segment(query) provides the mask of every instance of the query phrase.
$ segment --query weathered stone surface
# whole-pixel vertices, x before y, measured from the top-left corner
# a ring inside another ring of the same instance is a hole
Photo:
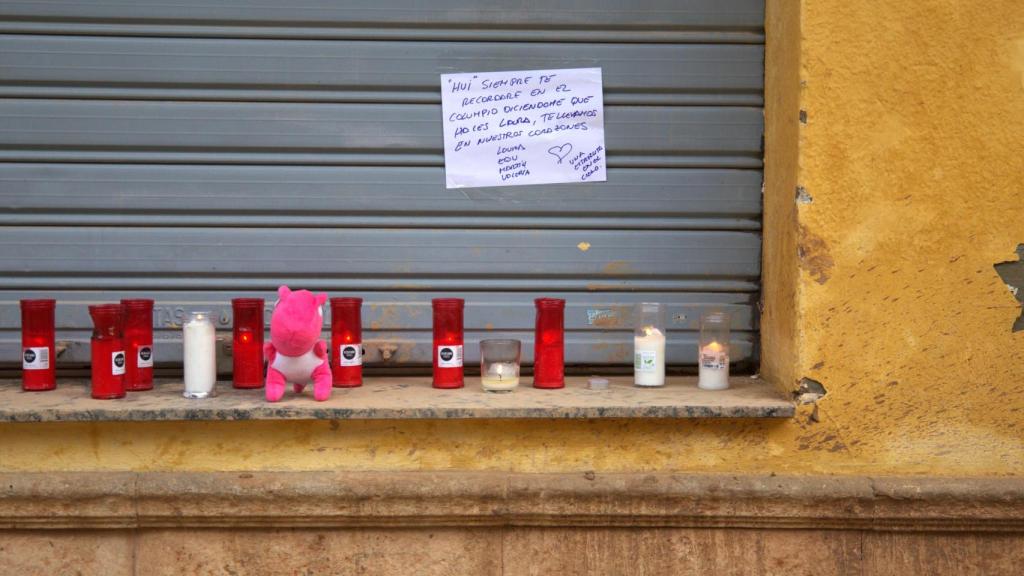
[[[137,510],[135,499],[137,475],[129,473],[90,472],[67,474],[32,473],[28,474],[0,474],[0,528],[32,527],[34,520],[40,520],[39,527],[51,528],[132,527]]]
[[[603,528],[565,529],[514,528],[507,531],[504,543],[504,574],[511,576],[541,576],[552,574],[567,576],[597,574],[631,576],[639,574],[654,576],[673,576],[681,574],[750,575],[784,574],[788,576],[861,576],[860,534],[853,531],[828,531],[794,530],[765,531],[742,529],[675,529],[657,528],[633,530]]]
[[[884,576],[901,576],[915,574],[970,576],[1017,576],[1024,571],[1024,534],[935,534],[905,533],[865,533],[863,537],[864,559],[864,574]]]
[[[184,529],[0,531],[0,576],[40,574],[122,575],[207,574],[476,574],[538,575],[662,575],[691,574],[819,576],[926,574],[968,576],[1017,575],[1024,560],[1024,534],[879,532],[850,530],[751,529],[695,528],[522,527],[462,529],[425,527],[420,529],[397,528],[341,529]]]
[[[133,574],[133,534],[128,531],[115,530],[93,531],[76,530],[70,531],[0,531],[0,576],[69,575],[94,576],[119,576]]]
[[[215,399],[193,400],[182,398],[182,383],[168,380],[158,382],[154,390],[129,394],[126,398],[115,400],[95,400],[89,397],[87,380],[62,380],[54,391],[28,393],[21,391],[19,380],[0,380],[0,422],[203,420],[301,419],[421,419],[510,418],[785,418],[794,415],[794,406],[766,382],[747,377],[734,378],[728,391],[706,391],[696,388],[696,377],[671,377],[663,388],[636,388],[629,377],[611,377],[610,389],[597,391],[587,389],[585,377],[568,377],[565,390],[540,390],[527,385],[507,394],[486,393],[480,388],[479,379],[467,378],[467,387],[454,390],[432,389],[429,377],[370,379],[360,388],[334,390],[330,401],[314,402],[309,389],[301,397],[290,393],[279,403],[266,403],[262,390],[236,390],[227,382],[219,382]]]
[[[1024,561],[1024,478],[976,479],[629,474],[381,473],[372,472],[132,473],[0,474],[0,575],[51,574],[506,574],[510,575],[639,574],[833,575],[892,574],[1016,575]]]
[[[216,525],[299,526],[403,526],[407,524],[460,526],[469,524],[490,523],[504,514],[507,479],[501,474],[479,473],[390,474],[386,473],[325,473],[310,474],[274,473],[146,474],[140,479],[136,498],[139,524],[147,526]]]
[[[239,528],[513,526],[761,528],[1024,532],[1024,478],[972,479],[630,474],[579,474],[332,472],[181,473],[0,473],[0,528],[15,529],[100,527],[135,528],[235,527]]]
[[[140,532],[136,553],[137,575],[207,574],[373,574],[426,576],[463,574],[484,576],[501,574],[501,532],[495,529],[473,530],[446,529],[404,530],[363,529],[359,530],[201,530],[144,530]]]

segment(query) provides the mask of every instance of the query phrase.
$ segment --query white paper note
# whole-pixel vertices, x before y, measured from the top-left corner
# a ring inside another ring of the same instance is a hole
[[[574,182],[597,182],[606,180],[602,76],[600,68],[447,74],[441,76],[446,175],[446,188],[504,186]]]

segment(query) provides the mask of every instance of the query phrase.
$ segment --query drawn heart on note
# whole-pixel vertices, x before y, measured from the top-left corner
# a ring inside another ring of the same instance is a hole
[[[561,164],[565,157],[567,157],[571,152],[573,148],[571,143],[567,143],[560,146],[554,146],[548,149],[548,153],[558,158],[558,163]]]

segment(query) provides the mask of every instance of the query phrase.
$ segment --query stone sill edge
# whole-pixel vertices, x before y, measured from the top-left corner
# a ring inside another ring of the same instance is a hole
[[[431,390],[428,378],[369,378],[362,388],[335,389],[331,399],[322,403],[313,401],[307,388],[306,397],[297,397],[289,391],[280,403],[269,404],[262,399],[262,390],[233,390],[228,383],[218,383],[218,397],[205,400],[187,400],[181,397],[182,384],[172,380],[159,381],[155,390],[131,394],[124,400],[94,400],[88,397],[86,380],[61,381],[56,391],[25,393],[17,380],[0,380],[0,423],[111,421],[132,422],[154,421],[315,420],[377,419],[479,419],[712,418],[789,418],[795,414],[795,406],[767,382],[749,377],[734,377],[732,389],[718,392],[698,391],[694,377],[671,378],[666,388],[639,389],[627,384],[628,378],[612,377],[612,387],[603,391],[587,390],[585,377],[570,377],[565,390],[547,391],[524,387],[510,394],[488,394],[479,390],[479,383],[467,377],[467,388],[455,390]]]
[[[570,526],[658,527],[735,527],[740,528],[1015,532],[1024,531],[1024,478],[865,477],[672,474],[668,473],[538,474],[498,472],[324,472],[122,472],[0,473],[0,529],[138,528],[155,527],[311,527]]]

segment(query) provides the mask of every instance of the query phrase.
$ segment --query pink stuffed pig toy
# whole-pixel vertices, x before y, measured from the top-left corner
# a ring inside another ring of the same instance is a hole
[[[286,285],[278,288],[279,300],[272,314],[270,335],[271,342],[265,345],[264,353],[268,361],[266,380],[266,399],[271,402],[277,402],[283,397],[287,381],[293,384],[295,392],[301,393],[306,385],[312,382],[314,386],[314,396],[317,401],[329,400],[332,389],[332,379],[325,342],[320,339],[323,322],[322,308],[327,299],[327,294],[314,294],[307,290],[291,291]]]

